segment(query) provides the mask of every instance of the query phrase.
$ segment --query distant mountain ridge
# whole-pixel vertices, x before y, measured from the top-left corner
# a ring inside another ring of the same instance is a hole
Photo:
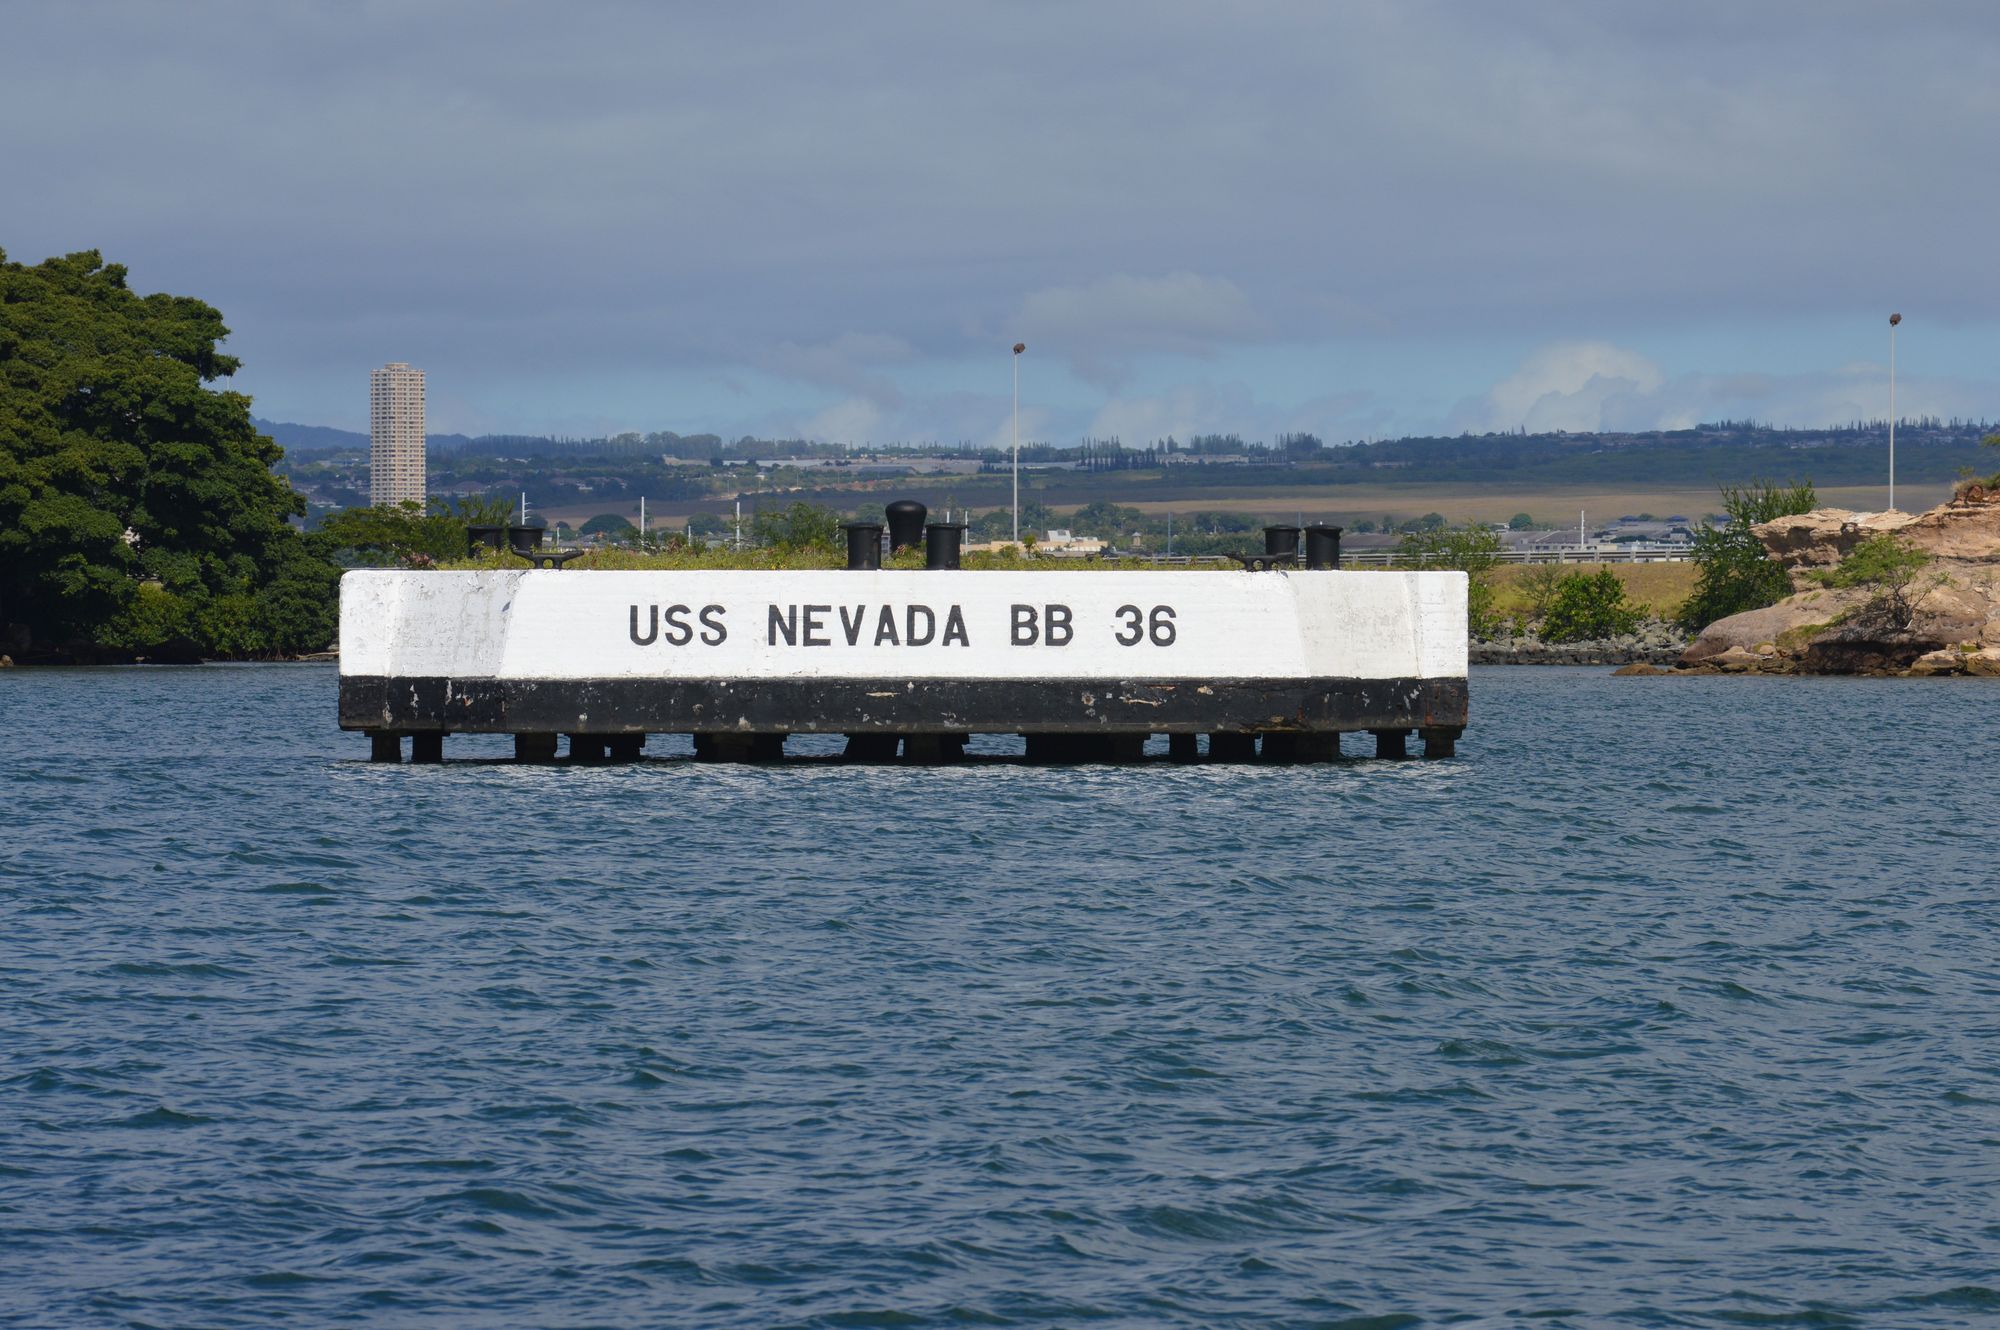
[[[351,449],[368,449],[371,441],[368,434],[331,427],[287,422],[275,422],[252,416],[253,425],[291,453],[333,452]],[[429,448],[454,452],[472,441],[469,437],[459,434],[426,435]]]
[[[1373,482],[1473,484],[1739,483],[1753,479],[1811,479],[1822,485],[1873,483],[1886,473],[1887,422],[1860,422],[1821,429],[1780,428],[1725,420],[1676,431],[1525,433],[1414,437],[1326,446],[1310,435],[1284,435],[1276,447],[1228,435],[1158,441],[1137,450],[1113,440],[1086,440],[1072,446],[1023,445],[1022,462],[1074,464],[1082,472],[1143,467],[1222,489],[1278,483],[1334,486]],[[585,439],[516,435],[430,435],[429,446],[438,476],[489,480],[495,468],[513,478],[588,464],[594,487],[604,490],[625,474],[646,493],[640,473],[661,468],[661,458],[759,460],[839,453],[845,450],[799,441],[659,433]],[[1914,482],[1946,482],[1963,473],[1993,471],[2000,460],[1981,440],[2000,427],[1991,422],[1920,418],[1897,422],[1898,476]],[[365,453],[370,440],[358,431],[257,419],[254,423],[302,462],[314,454]],[[961,450],[981,458],[1003,468],[1006,454],[996,450]],[[884,452],[937,452],[948,448],[889,445]]]

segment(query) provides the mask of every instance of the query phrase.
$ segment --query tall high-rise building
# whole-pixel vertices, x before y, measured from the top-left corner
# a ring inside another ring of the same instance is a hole
[[[371,372],[371,440],[370,503],[377,506],[394,505],[410,499],[422,504],[426,498],[425,374],[403,362],[393,362]]]

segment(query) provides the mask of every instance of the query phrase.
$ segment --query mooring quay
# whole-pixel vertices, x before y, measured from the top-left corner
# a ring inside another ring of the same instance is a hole
[[[691,734],[697,757],[732,762],[776,759],[790,734],[845,734],[851,758],[952,761],[972,734],[1022,734],[1029,761],[1135,761],[1149,736],[1168,735],[1168,756],[1181,761],[1320,761],[1340,758],[1342,733],[1371,735],[1374,757],[1402,757],[1414,731],[1426,757],[1451,756],[1467,721],[1466,579],[1462,573],[1297,568],[1282,560],[1239,571],[898,571],[867,567],[841,571],[354,571],[341,581],[340,725],[371,734],[375,760],[398,761],[407,735],[413,761],[439,761],[450,733],[512,733],[519,761],[554,761],[564,735],[571,760],[636,760],[648,735]]]

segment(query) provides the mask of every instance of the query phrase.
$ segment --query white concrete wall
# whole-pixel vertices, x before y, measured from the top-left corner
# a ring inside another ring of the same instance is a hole
[[[603,572],[359,571],[344,575],[341,588],[341,672],[355,676],[554,679],[624,677],[743,678],[1447,678],[1467,675],[1467,578],[1452,572],[904,572],[798,571]],[[1067,607],[1068,639],[1051,644],[1046,626],[1049,605]],[[772,606],[796,628],[793,644],[770,626]],[[1035,641],[1022,643],[1025,627],[1015,605],[1034,608]]]

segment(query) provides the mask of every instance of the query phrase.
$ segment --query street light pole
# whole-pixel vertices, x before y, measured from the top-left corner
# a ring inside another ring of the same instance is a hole
[[[1895,402],[1896,330],[1902,319],[1901,313],[1893,313],[1890,317],[1889,350],[1889,494],[1888,507],[1890,511],[1895,511],[1895,483],[1894,478],[1896,411]]]
[[[1017,342],[1012,349],[1013,379],[1012,441],[1013,529],[1013,542],[1018,545],[1020,541],[1019,456],[1019,359],[1026,349],[1025,343]]]

